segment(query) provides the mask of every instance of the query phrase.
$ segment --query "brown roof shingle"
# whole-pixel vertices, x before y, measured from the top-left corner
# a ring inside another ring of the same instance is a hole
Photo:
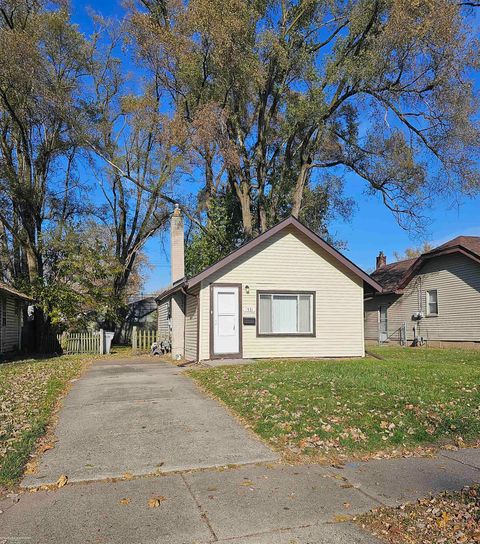
[[[469,250],[473,253],[480,257],[480,236],[459,236],[435,248],[427,253],[430,254],[442,250],[460,246]]]
[[[459,251],[472,258],[476,258],[480,259],[480,237],[474,236],[459,236],[415,258],[395,262],[384,266],[373,272],[370,276],[383,286],[383,293],[391,293],[403,288],[410,278],[413,273],[420,268],[424,261],[444,254]]]
[[[372,278],[380,284],[384,289],[384,291],[390,292],[395,291],[397,287],[401,282],[406,273],[417,260],[416,258],[413,258],[388,264],[371,273]]]

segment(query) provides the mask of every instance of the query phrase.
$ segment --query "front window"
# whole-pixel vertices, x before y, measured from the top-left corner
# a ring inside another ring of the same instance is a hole
[[[261,335],[314,335],[314,294],[301,292],[297,293],[268,292],[259,292],[258,299],[258,333]]]
[[[427,293],[427,315],[438,315],[438,294],[437,290],[428,290]]]

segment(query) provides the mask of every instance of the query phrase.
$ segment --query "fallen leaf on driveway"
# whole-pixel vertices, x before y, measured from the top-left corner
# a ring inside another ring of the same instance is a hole
[[[335,515],[334,518],[334,522],[339,523],[346,522],[352,520],[352,516],[351,515],[347,515],[341,514],[343,515]]]
[[[126,472],[122,474],[122,478],[126,480],[132,480],[133,478],[133,474],[130,473],[130,472]]]
[[[247,487],[251,487],[255,484],[252,481],[248,480],[247,480],[243,482],[242,481],[241,485]]]
[[[131,499],[129,498],[123,498],[118,502],[122,505],[128,505],[130,503]]]
[[[148,503],[148,507],[151,508],[155,508],[159,507],[162,502],[166,500],[166,497],[162,496],[157,496],[159,497],[153,497],[149,499]]]
[[[56,485],[58,488],[62,488],[64,486],[68,483],[68,477],[65,475],[61,475],[58,480],[57,479]]]

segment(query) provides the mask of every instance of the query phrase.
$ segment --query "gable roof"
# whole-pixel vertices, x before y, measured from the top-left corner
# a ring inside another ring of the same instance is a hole
[[[460,247],[464,248],[470,251],[480,257],[480,236],[459,236],[441,245],[427,253],[427,254],[432,253],[451,248]]]
[[[434,258],[454,253],[463,255],[470,259],[480,263],[480,237],[470,236],[459,236],[415,258],[402,261],[400,261],[383,266],[371,274],[371,277],[383,286],[383,293],[396,293],[400,294],[405,286],[409,283],[412,278],[427,261]]]
[[[379,283],[337,250],[310,229],[304,225],[297,219],[291,216],[241,246],[219,261],[203,270],[203,271],[189,279],[184,279],[174,283],[173,286],[161,292],[157,299],[160,300],[177,291],[182,289],[189,289],[197,285],[202,281],[253,249],[276,234],[290,227],[292,227],[306,236],[318,247],[324,250],[338,262],[344,266],[376,291],[381,291],[382,289]]]
[[[29,301],[33,299],[29,296],[25,294],[2,282],[0,282],[0,292],[6,293],[18,298]]]
[[[383,292],[390,292],[395,291],[405,275],[405,274],[416,261],[416,258],[413,258],[396,262],[383,266],[371,274],[371,277],[375,279],[383,288]]]

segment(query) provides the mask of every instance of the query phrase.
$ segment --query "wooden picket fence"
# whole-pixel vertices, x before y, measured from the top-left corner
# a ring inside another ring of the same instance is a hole
[[[157,330],[139,329],[134,326],[132,330],[132,334],[131,338],[132,344],[132,349],[136,351],[143,351],[145,352],[150,351],[152,344],[157,341]]]
[[[96,331],[94,332],[68,333],[67,332],[57,335],[57,339],[61,347],[64,354],[79,354],[86,353],[97,354],[102,353],[103,348],[102,345],[102,341],[103,331]]]

